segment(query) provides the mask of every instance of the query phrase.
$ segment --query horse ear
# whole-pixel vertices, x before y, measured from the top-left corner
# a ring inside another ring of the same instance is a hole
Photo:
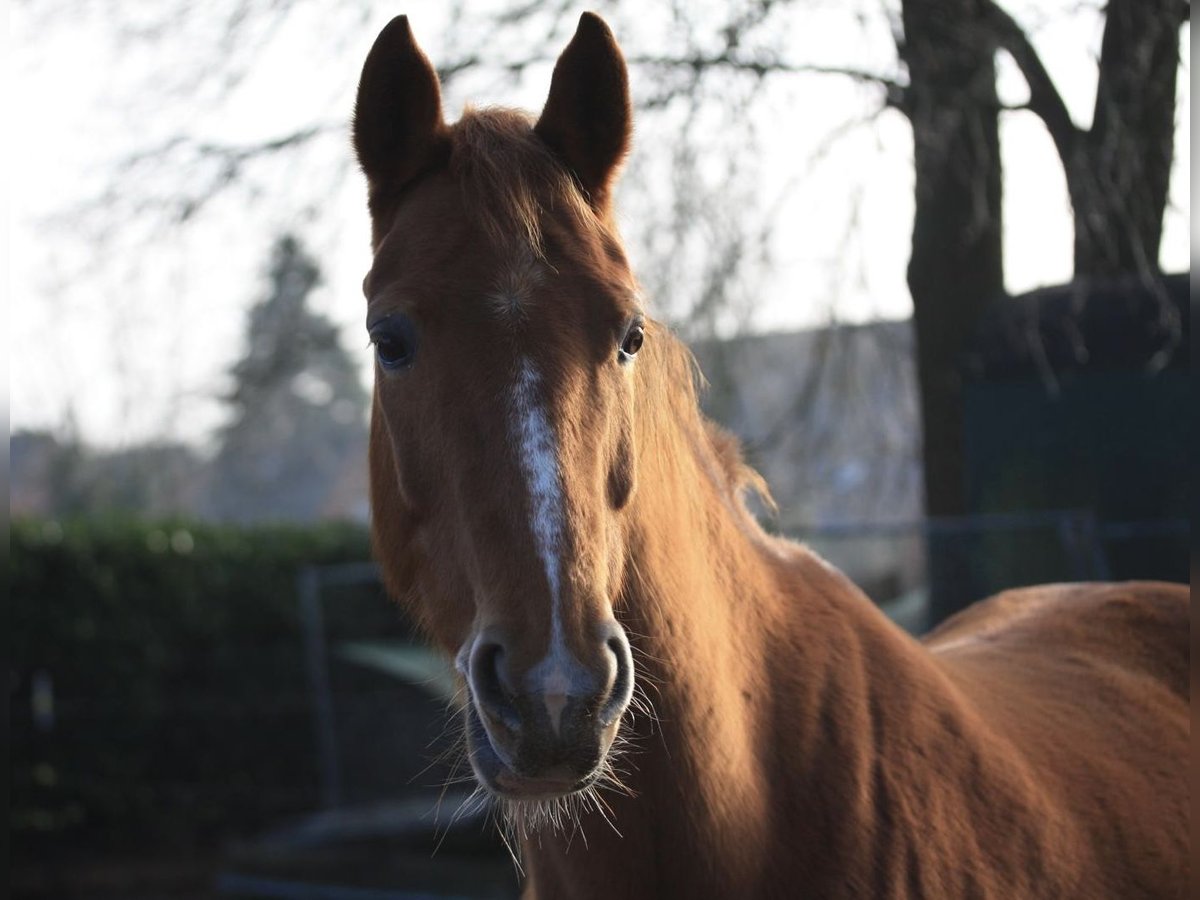
[[[534,131],[558,154],[575,175],[596,210],[602,212],[606,210],[617,171],[629,148],[632,128],[632,114],[626,65],[612,32],[599,16],[585,12],[581,16],[576,33],[556,63],[547,102]]]
[[[430,62],[415,42],[406,16],[401,15],[393,19],[380,33],[365,61],[358,88],[354,112],[353,139],[359,162],[367,177],[373,199],[382,191],[390,193],[402,187],[434,161],[445,142],[447,128],[442,115],[439,79]]]

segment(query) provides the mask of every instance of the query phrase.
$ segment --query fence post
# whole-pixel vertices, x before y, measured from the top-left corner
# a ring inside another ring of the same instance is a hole
[[[1070,560],[1073,579],[1078,581],[1093,580],[1105,580],[1109,577],[1107,564],[1099,538],[1095,514],[1088,510],[1079,510],[1063,513],[1058,524],[1058,530],[1060,541]]]
[[[320,577],[316,566],[305,566],[298,575],[298,591],[305,650],[306,669],[313,700],[313,718],[320,774],[322,801],[324,808],[334,808],[342,802],[342,785],[335,726],[335,721],[320,593]]]

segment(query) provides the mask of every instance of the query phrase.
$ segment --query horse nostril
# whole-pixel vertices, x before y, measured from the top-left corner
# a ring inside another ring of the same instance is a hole
[[[504,649],[499,643],[481,642],[472,651],[470,662],[470,682],[477,702],[481,708],[514,730],[519,727],[519,717],[512,700],[512,693],[507,684]]]
[[[623,713],[632,696],[633,684],[633,665],[630,647],[623,629],[615,623],[606,642],[606,646],[614,658],[616,666],[609,695],[600,712],[600,719],[605,725],[609,724]]]

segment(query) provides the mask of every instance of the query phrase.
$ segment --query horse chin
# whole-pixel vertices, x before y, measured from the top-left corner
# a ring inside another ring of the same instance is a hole
[[[488,792],[503,800],[530,802],[555,800],[589,789],[599,778],[603,766],[598,762],[591,771],[582,777],[565,766],[557,766],[534,776],[521,774],[497,749],[472,702],[466,708],[468,757],[477,779]],[[601,762],[605,754],[601,752]]]

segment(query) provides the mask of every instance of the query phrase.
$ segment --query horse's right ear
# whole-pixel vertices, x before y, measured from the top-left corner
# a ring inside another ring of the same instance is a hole
[[[380,194],[393,194],[435,161],[446,145],[447,128],[442,115],[439,79],[430,62],[415,42],[406,16],[397,16],[382,30],[368,55],[360,78],[354,112],[353,139],[357,157],[369,183],[373,204]]]

